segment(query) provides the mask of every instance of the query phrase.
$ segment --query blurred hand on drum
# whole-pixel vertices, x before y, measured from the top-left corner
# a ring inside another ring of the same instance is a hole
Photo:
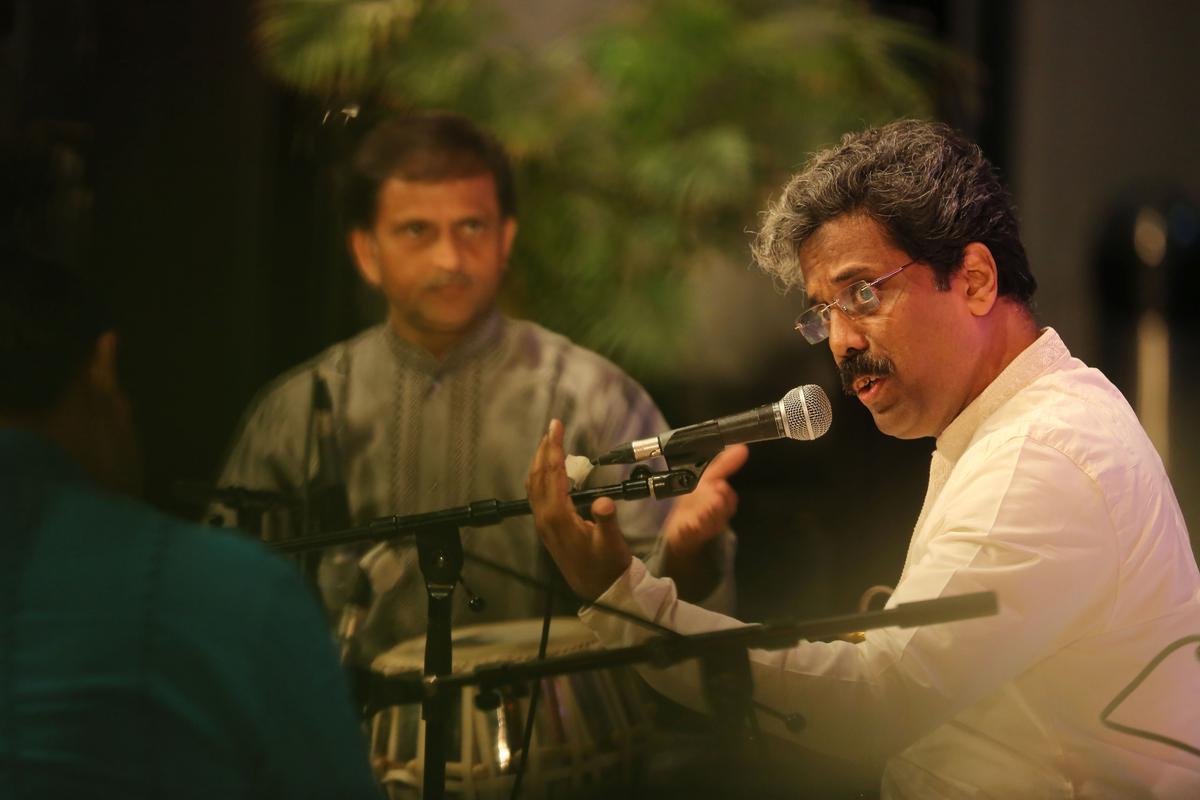
[[[582,598],[594,600],[622,575],[630,563],[632,556],[617,522],[615,502],[609,498],[600,498],[593,503],[591,510],[595,522],[584,520],[578,513],[569,497],[569,482],[564,465],[563,428],[560,421],[552,420],[547,434],[540,441],[526,484],[527,494],[532,508],[536,530],[571,589]]]

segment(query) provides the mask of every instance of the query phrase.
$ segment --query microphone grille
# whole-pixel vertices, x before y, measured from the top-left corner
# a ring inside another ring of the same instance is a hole
[[[831,426],[832,414],[829,400],[825,392],[818,386],[810,384],[791,389],[779,403],[783,419],[786,437],[803,441],[813,440],[825,434]]]

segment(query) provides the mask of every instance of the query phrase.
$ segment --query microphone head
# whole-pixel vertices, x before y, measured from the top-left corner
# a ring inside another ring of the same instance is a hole
[[[784,424],[784,434],[789,438],[804,441],[812,440],[825,434],[831,425],[832,417],[830,402],[825,392],[818,386],[810,384],[794,388],[785,395],[779,402],[780,413]]]

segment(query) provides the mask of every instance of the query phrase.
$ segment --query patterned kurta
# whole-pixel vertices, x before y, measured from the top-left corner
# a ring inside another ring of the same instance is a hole
[[[538,442],[553,417],[564,421],[566,451],[592,457],[622,442],[654,435],[667,429],[662,415],[642,388],[610,362],[539,326],[492,313],[441,361],[380,325],[332,347],[271,383],[253,404],[219,479],[221,484],[283,491],[301,496],[318,467],[310,434],[313,374],[321,376],[329,387],[353,522],[360,523],[379,516],[427,512],[492,498],[507,500],[525,497],[524,481]],[[365,658],[425,630],[427,600],[413,545],[375,547],[361,560],[376,593],[361,643]],[[456,592],[455,625],[536,616],[542,611],[541,595],[485,568],[467,562],[463,581],[487,603],[479,615],[467,610],[465,592]],[[550,569],[529,517],[517,517],[490,528],[462,528],[464,549],[500,561],[523,573],[546,578]],[[655,564],[657,535],[670,504],[647,500],[619,504],[619,520],[634,552]],[[733,533],[725,532],[712,550],[724,568],[722,583],[704,605],[728,610],[732,605]],[[625,477],[627,468],[603,467],[594,470],[586,485],[611,484]],[[268,535],[291,523],[278,515],[265,520]],[[323,569],[323,594],[332,599],[332,570]]]

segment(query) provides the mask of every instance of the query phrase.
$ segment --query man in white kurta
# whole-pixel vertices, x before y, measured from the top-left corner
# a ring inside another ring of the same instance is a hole
[[[995,176],[976,148],[943,127],[908,121],[846,138],[841,148],[820,155],[789,186],[766,225],[790,247],[814,307],[799,322],[810,342],[828,338],[846,388],[870,410],[881,431],[905,438],[936,437],[927,494],[891,604],[985,591],[996,592],[1000,611],[993,617],[911,629],[870,631],[862,643],[803,643],[787,651],[750,653],[757,702],[805,719],[803,731],[789,734],[773,717],[762,716],[762,727],[814,750],[846,758],[885,762],[883,796],[890,798],[1200,798],[1200,717],[1200,670],[1193,645],[1173,652],[1108,715],[1109,727],[1101,718],[1111,702],[1172,644],[1200,632],[1200,580],[1183,519],[1160,459],[1125,399],[1102,374],[1072,357],[1054,330],[1036,328],[1027,301],[1035,285],[1014,248],[1015,221],[1000,230],[991,222],[1012,213]],[[536,457],[529,484],[541,535],[576,590],[688,634],[734,626],[739,622],[678,601],[670,582],[653,577],[623,551],[601,506],[594,526],[571,517],[560,501],[559,428],[553,424]],[[654,686],[688,704],[704,705],[696,666],[645,673]],[[646,639],[646,631],[590,609],[583,616],[605,644],[616,646]],[[867,469],[863,481],[832,502],[870,502],[873,488],[889,476]],[[912,233],[923,226],[936,244],[958,225],[964,242],[941,251]],[[759,260],[780,247],[759,238]],[[579,541],[587,544],[588,560],[578,558]]]
[[[1160,461],[1122,395],[1099,373],[1071,356],[1055,332],[1047,328],[937,439],[926,500],[912,538],[902,576],[890,604],[990,590],[998,593],[1000,615],[971,622],[868,632],[865,643],[812,643],[791,651],[751,653],[757,699],[775,709],[803,715],[808,725],[793,739],[813,749],[849,758],[892,756],[884,782],[893,797],[1012,797],[1139,796],[1132,787],[1145,780],[1159,784],[1165,796],[1186,797],[1197,788],[1196,757],[1102,726],[1099,713],[1156,653],[1178,638],[1200,632],[1196,570],[1184,525]],[[1113,713],[1113,720],[1191,743],[1200,743],[1193,692],[1200,689],[1200,670],[1189,648],[1168,659],[1145,688]],[[678,602],[670,582],[652,577],[635,562],[599,599],[692,634],[733,623],[731,619]],[[645,637],[636,629],[592,609],[583,617],[610,644],[631,644]],[[696,675],[678,682],[663,674],[647,673],[653,684],[684,702],[702,703]],[[971,792],[985,782],[989,795]]]

